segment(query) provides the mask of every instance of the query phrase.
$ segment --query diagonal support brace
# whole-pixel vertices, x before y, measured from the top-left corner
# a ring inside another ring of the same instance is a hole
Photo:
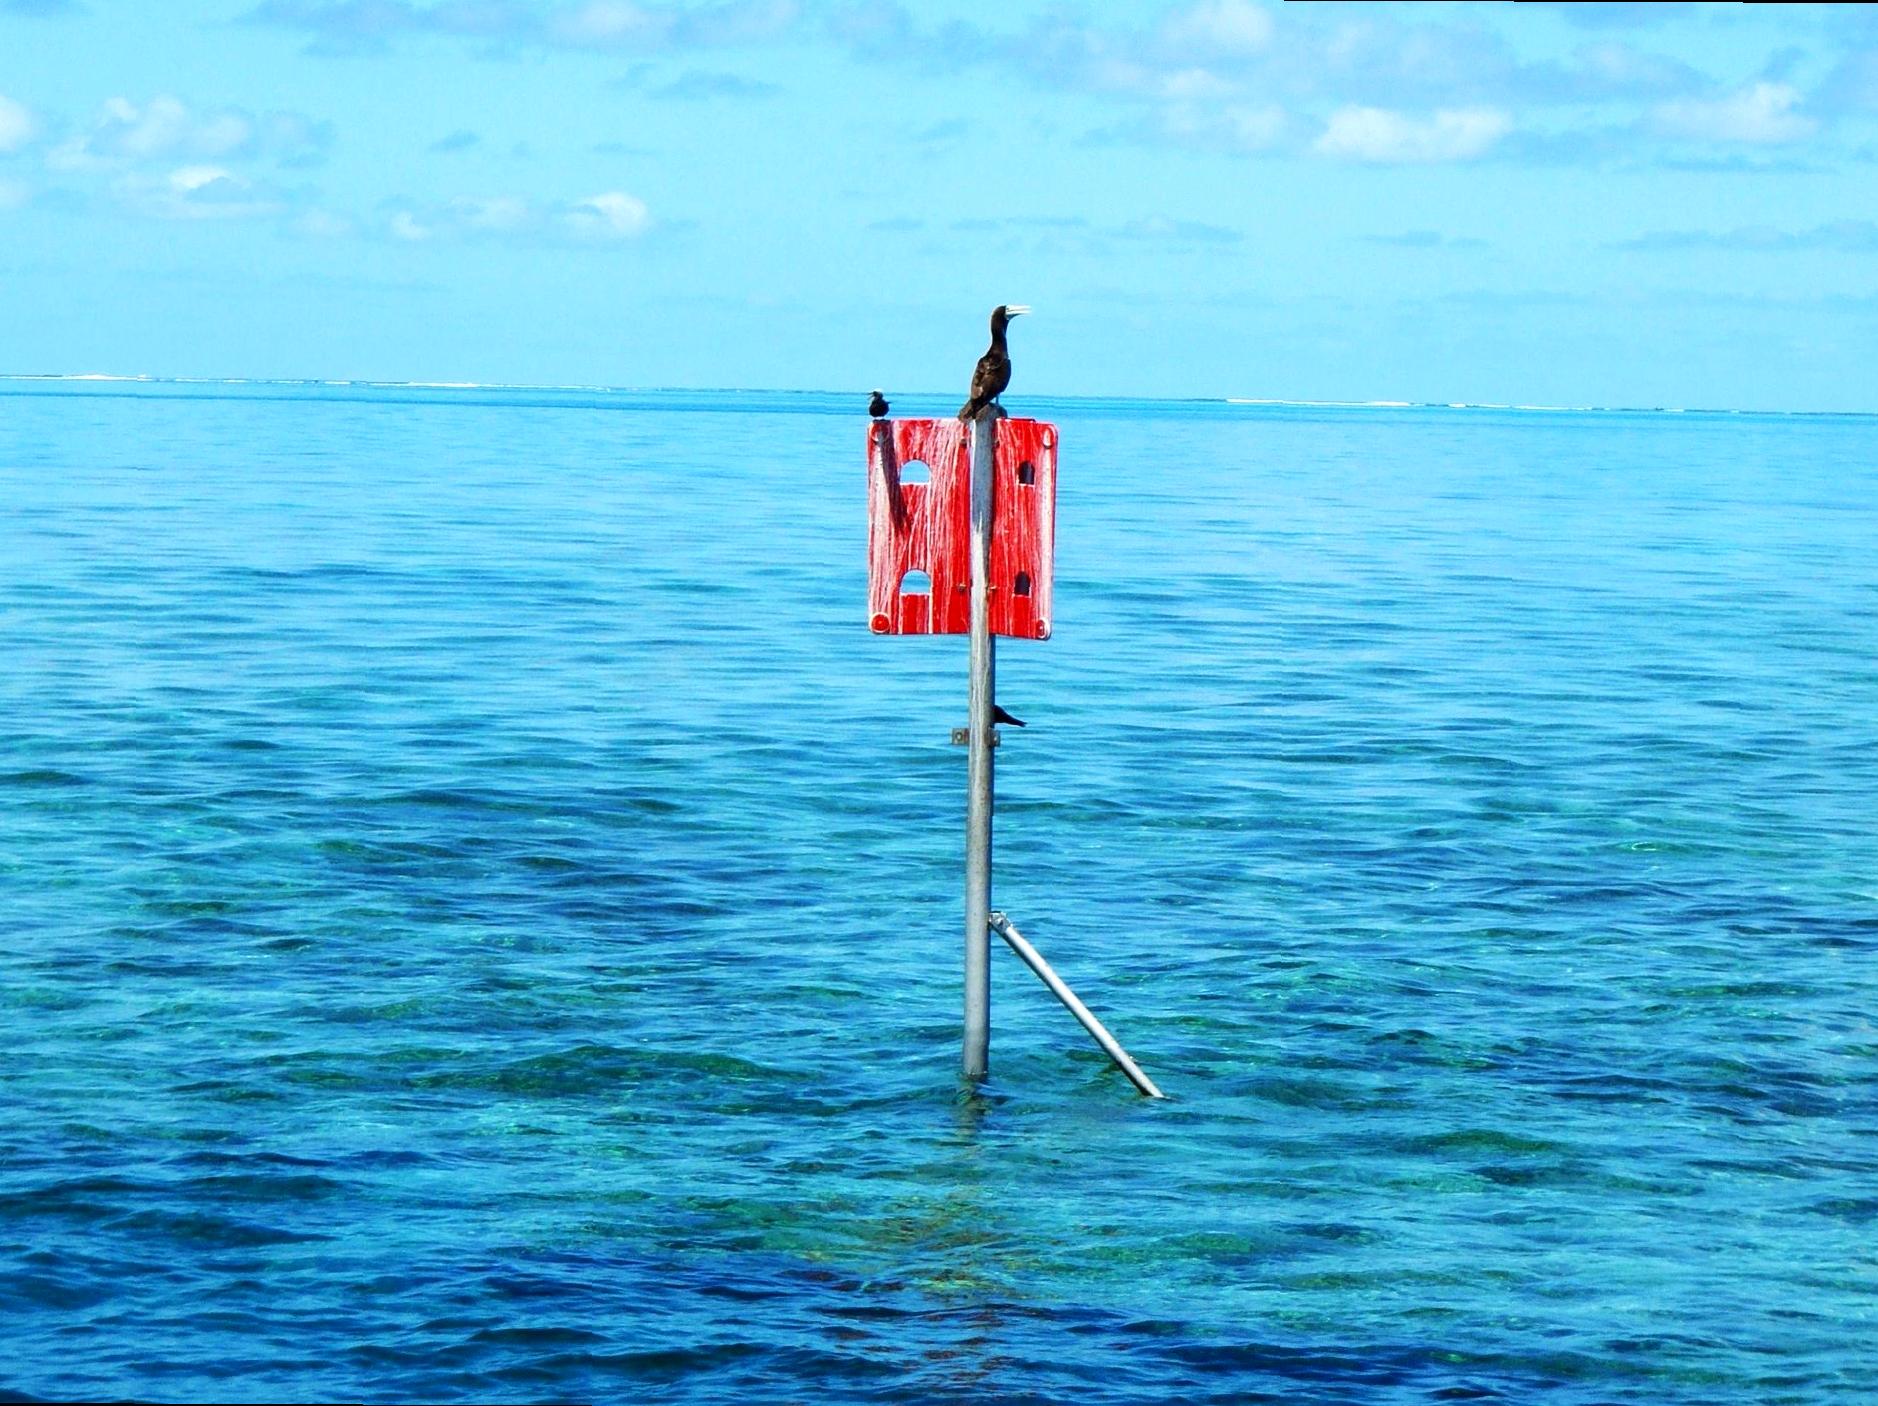
[[[1158,1100],[1166,1097],[1099,1020],[1076,996],[1031,943],[1022,936],[1002,911],[991,911],[988,924],[1042,981],[1079,1022],[1144,1096]]]

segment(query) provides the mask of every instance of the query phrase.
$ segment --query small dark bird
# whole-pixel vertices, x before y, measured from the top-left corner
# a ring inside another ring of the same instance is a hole
[[[1000,705],[993,703],[993,724],[1002,723],[1022,728],[1026,726],[1024,721],[1013,716]]]
[[[971,385],[970,399],[959,411],[958,420],[971,421],[987,406],[993,404],[1010,383],[1012,370],[1006,343],[1006,329],[1010,318],[1026,314],[1031,310],[1024,305],[1000,305],[990,314],[991,342],[988,350],[977,363]]]
[[[875,419],[880,419],[888,415],[890,408],[889,402],[884,398],[883,392],[879,389],[874,389],[868,407],[868,414]]]

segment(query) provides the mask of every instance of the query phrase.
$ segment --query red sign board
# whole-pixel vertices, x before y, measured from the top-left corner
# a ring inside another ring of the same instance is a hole
[[[953,419],[876,421],[869,425],[869,614],[872,631],[884,634],[969,633],[970,621],[970,425]],[[993,634],[1045,640],[1051,633],[1057,434],[1054,424],[1008,417],[995,423],[993,531],[990,544],[989,625]]]

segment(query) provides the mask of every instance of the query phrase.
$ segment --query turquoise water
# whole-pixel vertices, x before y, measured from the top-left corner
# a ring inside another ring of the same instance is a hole
[[[993,952],[993,1079],[980,1097],[957,1088],[962,802],[963,641],[874,638],[865,628],[863,426],[857,397],[0,383],[0,1029],[0,1395],[51,1398],[781,1401],[1788,1403],[1870,1401],[1878,1368],[1878,419],[1012,401],[1062,426],[1056,638],[1001,649],[1000,699],[1032,725],[1000,748],[996,897],[1175,1098],[1140,1100],[1007,952]]]

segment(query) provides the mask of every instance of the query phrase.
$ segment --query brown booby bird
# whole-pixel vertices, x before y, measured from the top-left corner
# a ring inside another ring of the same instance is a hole
[[[881,389],[874,389],[868,407],[868,415],[875,419],[881,419],[888,415],[890,407]]]
[[[1001,305],[993,311],[990,319],[991,342],[988,350],[978,361],[971,384],[970,398],[957,415],[960,421],[970,421],[989,405],[995,405],[998,398],[1010,383],[1012,369],[1006,343],[1006,329],[1010,318],[1026,314],[1031,310],[1025,305]]]

